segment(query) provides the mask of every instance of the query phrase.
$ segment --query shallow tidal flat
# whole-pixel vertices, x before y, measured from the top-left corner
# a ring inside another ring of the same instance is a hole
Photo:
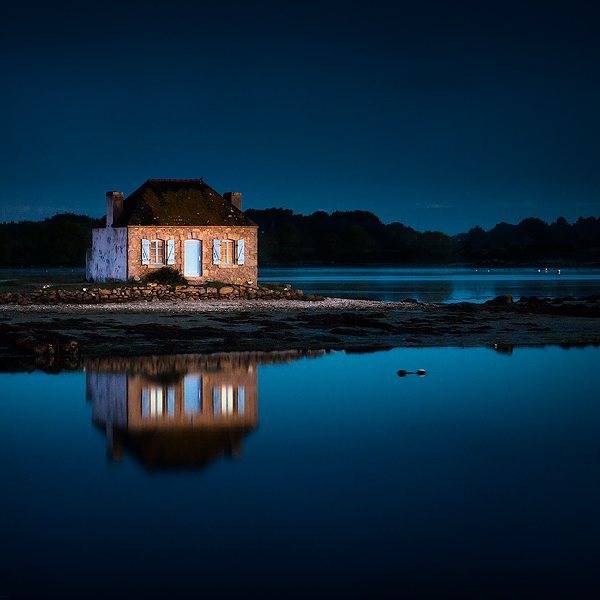
[[[280,300],[128,303],[115,305],[84,305],[0,306],[0,351],[7,368],[16,361],[36,361],[38,365],[59,366],[77,362],[79,358],[98,356],[198,353],[251,350],[340,349],[357,352],[397,347],[433,346],[492,346],[504,351],[518,345],[564,344],[569,345],[600,344],[600,305],[597,300],[554,300],[524,299],[515,303],[504,297],[484,304],[429,304],[413,302],[385,302],[328,298],[315,302]]]

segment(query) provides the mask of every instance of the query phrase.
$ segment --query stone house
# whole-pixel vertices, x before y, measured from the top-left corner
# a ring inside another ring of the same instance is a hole
[[[122,192],[112,191],[106,193],[106,227],[93,229],[91,243],[86,258],[86,279],[95,282],[137,280],[156,269],[166,266],[179,270],[192,284],[210,280],[241,284],[257,284],[257,225],[245,216],[241,209],[242,194],[238,192],[229,192],[221,195],[200,179],[149,179],[125,199]]]

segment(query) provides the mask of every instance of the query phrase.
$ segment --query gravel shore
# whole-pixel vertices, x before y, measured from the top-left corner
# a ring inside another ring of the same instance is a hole
[[[72,304],[0,305],[0,313],[46,313],[69,314],[94,313],[169,313],[192,314],[200,313],[261,312],[267,311],[294,312],[332,310],[336,311],[357,310],[409,310],[418,306],[422,307],[426,305],[407,302],[390,302],[367,300],[336,298],[328,298],[316,301],[272,299],[200,300],[155,301],[147,302],[143,301],[107,304]]]

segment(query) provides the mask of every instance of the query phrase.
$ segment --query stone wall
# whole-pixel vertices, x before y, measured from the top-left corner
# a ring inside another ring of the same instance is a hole
[[[288,286],[252,286],[215,282],[208,285],[163,285],[155,283],[106,286],[90,285],[77,288],[46,287],[29,292],[0,292],[0,304],[37,305],[68,304],[101,304],[140,301],[167,301],[221,299],[288,299],[312,301],[324,299],[320,296],[306,295],[300,290],[295,290]]]
[[[92,243],[86,258],[86,277],[87,281],[105,282],[109,280],[127,281],[127,228],[118,228],[109,227],[92,229]]]
[[[159,239],[165,241],[175,239],[175,264],[169,265],[183,273],[183,242],[188,239],[196,239],[202,241],[202,276],[197,278],[188,278],[193,283],[200,283],[204,281],[217,281],[240,284],[256,284],[258,273],[258,259],[257,226],[234,226],[230,227],[220,226],[201,227],[195,226],[151,226],[129,226],[128,231],[128,279],[140,278],[149,272],[160,267],[162,265],[143,265],[141,259],[141,239],[155,240]],[[212,248],[214,239],[229,239],[236,240],[243,239],[245,243],[245,265],[213,265]]]

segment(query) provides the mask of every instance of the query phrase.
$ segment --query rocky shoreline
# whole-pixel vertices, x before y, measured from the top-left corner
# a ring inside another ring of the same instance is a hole
[[[173,285],[154,283],[131,283],[98,285],[94,284],[71,286],[46,285],[31,291],[0,292],[0,305],[17,305],[22,306],[63,304],[76,305],[141,302],[171,301],[229,299],[289,299],[313,301],[323,299],[321,296],[306,295],[300,290],[296,290],[288,285],[277,286],[273,285],[243,285],[224,283],[215,281],[200,285]]]
[[[425,304],[410,300],[392,303],[376,301],[329,298],[309,301],[304,298],[227,299],[223,297],[204,300],[181,299],[91,304],[0,304],[0,355],[4,370],[40,368],[46,369],[77,368],[83,359],[94,357],[159,355],[243,351],[301,350],[342,350],[353,352],[380,350],[403,346],[487,346],[508,352],[513,346],[551,344],[571,345],[600,344],[600,299],[593,297],[582,299],[565,298],[553,299],[526,298],[514,303],[510,297],[500,297],[483,304]]]

